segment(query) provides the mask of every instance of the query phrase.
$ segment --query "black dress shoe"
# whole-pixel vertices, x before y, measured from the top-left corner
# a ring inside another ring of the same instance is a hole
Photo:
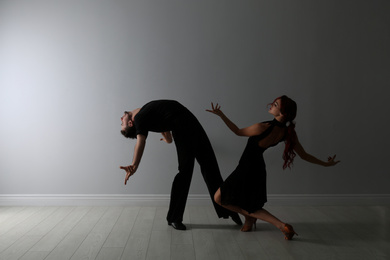
[[[238,225],[242,225],[243,224],[241,219],[238,214],[239,213],[232,213],[230,216],[233,221]]]
[[[186,227],[183,223],[179,222],[168,222],[168,225],[172,226],[174,229],[179,230],[186,230]]]

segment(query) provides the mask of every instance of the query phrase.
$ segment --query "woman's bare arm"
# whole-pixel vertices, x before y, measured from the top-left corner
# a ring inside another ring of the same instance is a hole
[[[244,128],[240,128],[235,125],[220,109],[220,107],[217,103],[215,107],[214,106],[212,102],[211,104],[212,108],[211,110],[207,109],[205,110],[219,116],[224,122],[232,132],[239,136],[252,136],[261,134],[268,126],[267,124],[261,123],[257,123],[251,126]]]
[[[297,137],[295,141],[296,143],[294,147],[294,151],[298,154],[300,158],[308,162],[315,164],[321,165],[326,167],[335,165],[341,161],[335,160],[336,156],[335,154],[333,157],[329,156],[328,159],[328,161],[323,161],[310,154],[305,151],[303,147],[300,143]]]

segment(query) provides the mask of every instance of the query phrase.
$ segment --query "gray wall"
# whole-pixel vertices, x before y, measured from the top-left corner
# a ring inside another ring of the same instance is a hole
[[[282,171],[282,145],[266,152],[269,194],[388,194],[389,127],[388,104],[390,76],[390,34],[390,1],[311,1],[230,1],[214,0],[188,1],[160,0],[97,1],[1,0],[0,8],[0,194],[168,194],[177,168],[175,146],[159,142],[160,134],[150,134],[139,170],[127,186],[123,186],[124,174],[118,166],[130,164],[135,142],[120,136],[120,118],[124,110],[134,109],[151,100],[165,98],[178,100],[191,110],[205,127],[215,149],[224,179],[235,168],[247,139],[234,136],[218,117],[204,111],[212,101],[220,103],[225,113],[241,128],[270,118],[265,105],[279,95],[287,94],[298,102],[297,131],[301,142],[307,151],[323,159],[335,153],[343,162],[334,168],[315,167],[297,158],[293,170]],[[206,188],[196,165],[191,190],[191,194],[205,194]]]

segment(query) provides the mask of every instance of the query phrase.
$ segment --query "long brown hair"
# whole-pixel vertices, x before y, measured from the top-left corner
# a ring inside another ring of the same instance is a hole
[[[297,136],[295,130],[295,121],[292,121],[295,119],[297,111],[297,105],[295,101],[285,95],[276,98],[273,103],[278,99],[281,99],[280,110],[285,119],[284,121],[287,126],[287,134],[285,140],[285,148],[283,154],[283,161],[284,159],[283,169],[291,168],[294,160],[295,155],[294,149],[296,142],[296,138]]]

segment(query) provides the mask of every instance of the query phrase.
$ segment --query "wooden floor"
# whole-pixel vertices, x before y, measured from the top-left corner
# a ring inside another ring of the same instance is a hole
[[[184,222],[187,226],[188,231],[178,231],[167,225],[166,219],[167,207],[0,207],[0,259],[55,259],[102,259],[106,260],[121,259],[199,259],[203,260],[254,259],[338,259],[342,260],[351,259],[357,260],[390,259],[390,207],[382,206],[344,206],[294,207],[270,206],[266,208],[284,221],[292,224],[299,236],[287,242],[279,230],[267,223],[259,222],[256,231],[245,233],[239,231],[240,227],[235,225],[231,220],[218,219],[212,207],[190,207],[186,209]]]

